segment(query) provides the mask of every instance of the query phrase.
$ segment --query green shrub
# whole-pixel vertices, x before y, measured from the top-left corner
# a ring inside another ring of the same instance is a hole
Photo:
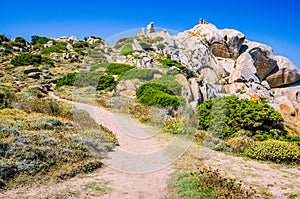
[[[241,183],[235,182],[235,180],[222,177],[217,170],[206,169],[205,167],[192,172],[181,173],[177,175],[174,181],[173,185],[178,198],[187,199],[217,199],[215,198],[222,199],[237,199],[252,198],[256,198],[257,195],[255,190],[251,188],[247,189]]]
[[[166,47],[164,43],[159,43],[157,46],[157,48],[161,50],[165,49],[165,47]]]
[[[132,69],[125,73],[122,77],[123,80],[129,80],[136,79],[150,81],[152,79],[153,79],[155,73],[159,71],[157,71],[152,69]]]
[[[48,55],[55,52],[56,53],[61,53],[66,52],[68,51],[67,47],[67,43],[65,42],[61,42],[57,44],[41,50],[41,53],[44,54]]]
[[[194,72],[190,70],[184,66],[180,63],[176,61],[171,59],[169,55],[168,57],[161,57],[158,59],[156,60],[159,62],[164,66],[173,67],[175,67],[180,70],[181,73],[185,75],[188,79],[192,77],[196,77],[195,76]]]
[[[79,41],[73,44],[72,45],[73,48],[82,48],[80,49],[85,48],[89,47],[89,43],[88,43],[85,41]]]
[[[16,37],[14,40],[14,41],[22,44],[26,44],[27,43],[25,39],[22,37]]]
[[[175,94],[180,95],[182,86],[177,82],[174,76],[168,75],[162,75],[162,77],[159,77],[161,78],[151,80],[151,83],[154,83],[162,85],[173,91]]]
[[[270,138],[279,139],[285,139],[287,132],[283,128],[283,119],[280,113],[276,112],[274,108],[264,103],[260,104],[246,99],[239,99],[235,96],[230,96],[226,97],[216,98],[204,101],[198,108],[199,116],[199,130],[208,130],[214,134],[222,139],[226,139],[238,136],[240,136],[240,132],[244,132],[246,136],[251,137],[255,140],[265,140]]]
[[[22,54],[13,58],[11,61],[11,65],[12,64],[15,66],[21,66],[32,65],[37,66],[41,64],[42,62],[42,56],[40,55],[25,53],[27,54]]]
[[[58,88],[65,85],[68,86],[74,86],[77,74],[78,73],[68,73],[59,80],[56,85],[56,88]]]
[[[179,97],[175,96],[175,94],[165,86],[154,83],[146,83],[138,88],[136,92],[137,99],[142,103],[149,106],[158,105],[165,107],[171,106],[175,109],[179,108],[180,102],[180,101]]]
[[[88,71],[79,71],[81,72],[77,73],[75,83],[74,81],[74,86],[79,87],[84,87],[91,86],[96,87],[98,83],[99,79],[101,75],[100,73],[96,71],[92,72]]]
[[[10,41],[5,35],[1,34],[0,37],[0,42],[9,42]]]
[[[114,89],[115,87],[114,77],[112,75],[108,74],[104,74],[100,76],[96,89],[99,90],[106,90],[110,91]]]
[[[299,146],[293,143],[283,141],[273,140],[269,140],[261,142],[256,142],[249,148],[244,152],[245,155],[251,158],[259,160],[265,160],[280,163],[287,163],[291,164],[294,163],[299,164],[300,162],[300,150]]]
[[[143,49],[143,50],[148,51],[154,50],[153,49],[151,44],[147,42],[141,41],[140,44]]]
[[[34,35],[35,36],[31,36],[31,44],[34,45],[40,44],[41,45],[45,44],[52,39],[46,37],[42,37]]]
[[[0,93],[0,109],[5,108],[5,104],[6,104],[5,100],[6,96],[5,93],[1,92]]]
[[[100,63],[102,64],[97,64],[90,67],[90,71],[92,72],[95,71],[100,68],[107,68],[109,64],[110,63]]]
[[[121,50],[120,53],[121,56],[125,56],[133,54],[134,50],[133,52],[132,45],[132,43],[128,43],[124,45]]]
[[[125,64],[111,63],[107,68],[107,72],[113,75],[117,75],[121,76],[128,71],[136,67],[134,66],[133,66]]]

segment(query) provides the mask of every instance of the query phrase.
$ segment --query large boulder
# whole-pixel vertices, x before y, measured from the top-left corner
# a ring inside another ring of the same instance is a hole
[[[272,88],[292,84],[300,80],[300,72],[298,68],[288,59],[284,57],[280,56],[276,56],[275,58],[277,62],[277,66],[276,67],[272,72],[271,74],[266,77],[266,79]]]
[[[239,56],[236,62],[236,65],[232,73],[230,73],[229,82],[229,83],[238,82],[255,82],[259,83],[260,81],[258,77],[256,76],[257,72],[257,70],[252,59],[250,54],[248,53],[243,53],[243,54]]]
[[[195,35],[204,39],[202,41],[208,44],[218,43],[222,43],[225,41],[226,35],[226,34],[218,29],[212,24],[198,24],[192,29],[193,35]]]
[[[188,81],[184,75],[180,74],[179,74],[175,76],[176,81],[182,86],[181,92],[181,96],[186,99],[186,100],[188,103],[192,101],[193,101],[193,95],[191,91],[190,85]]]
[[[237,58],[239,56],[239,52],[242,45],[245,39],[245,35],[242,33],[236,30],[232,29],[223,29],[223,31],[226,35],[228,47],[229,47],[229,51],[231,55],[233,58]]]
[[[247,41],[241,46],[240,52],[241,54],[245,53],[249,53],[250,54],[253,61],[253,63],[257,71],[257,74],[261,81],[265,79],[266,76],[272,72],[277,65],[274,54],[273,53],[273,49],[270,47],[266,45],[260,43]]]

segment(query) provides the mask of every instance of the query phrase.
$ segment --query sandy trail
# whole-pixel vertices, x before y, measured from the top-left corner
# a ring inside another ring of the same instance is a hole
[[[61,198],[61,194],[66,198],[147,198],[151,199],[164,198],[167,193],[167,181],[169,174],[173,172],[173,168],[170,165],[170,159],[167,154],[161,149],[156,141],[155,134],[155,129],[137,124],[128,117],[110,112],[102,108],[85,104],[70,101],[61,99],[50,92],[49,96],[58,100],[74,104],[79,109],[86,110],[95,121],[105,126],[116,134],[120,146],[117,146],[113,152],[109,153],[109,158],[103,161],[107,166],[98,173],[94,173],[86,177],[76,177],[61,183],[45,186],[35,187],[28,189],[22,188],[8,191],[4,193],[0,194],[0,198]],[[90,190],[84,190],[83,186],[90,182],[108,182],[109,191],[105,194],[90,194]]]

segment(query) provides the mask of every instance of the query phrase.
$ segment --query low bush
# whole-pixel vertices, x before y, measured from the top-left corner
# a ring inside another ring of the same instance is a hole
[[[249,157],[254,159],[261,160],[265,160],[274,162],[278,163],[299,164],[300,162],[300,150],[299,146],[293,143],[283,141],[273,140],[268,140],[266,141],[260,142],[256,142],[247,149],[245,150],[244,154]]]
[[[31,36],[31,44],[34,45],[38,45],[36,44],[41,45],[46,44],[47,42],[51,40],[51,39],[46,37],[42,37],[34,35],[35,36]]]
[[[216,98],[204,101],[198,108],[199,118],[199,130],[209,130],[212,134],[221,138],[225,140],[237,136],[241,136],[241,132],[247,136],[252,138],[255,140],[264,140],[272,138],[275,139],[286,139],[287,133],[283,128],[283,119],[280,113],[276,112],[275,109],[267,104],[263,103],[260,104],[246,99],[240,99],[235,96],[230,96],[226,97]]]
[[[99,81],[100,75],[101,77],[101,73],[100,73],[96,71],[91,72],[89,71],[79,71],[81,72],[77,73],[75,83],[74,81],[74,86],[79,87],[84,87],[91,86],[96,87]]]
[[[57,44],[41,50],[41,53],[44,54],[48,55],[55,52],[56,53],[61,53],[66,52],[68,51],[67,47],[67,43],[65,42],[61,42]]]
[[[150,81],[152,79],[153,79],[155,73],[158,73],[158,71],[151,69],[132,69],[127,72],[122,76],[122,80],[128,80],[137,79],[141,80]]]
[[[37,66],[41,64],[42,62],[42,56],[40,55],[26,53],[15,57],[11,60],[11,64],[13,64],[15,66],[21,66],[32,65]]]
[[[102,64],[97,64],[90,67],[90,71],[92,72],[95,71],[100,68],[107,68],[109,65],[109,63],[100,63]]]
[[[73,44],[72,45],[73,48],[82,48],[80,49],[85,48],[86,48],[90,46],[88,42],[84,41],[79,41]]]
[[[120,53],[121,56],[125,56],[133,54],[134,50],[133,52],[132,45],[132,43],[128,43],[124,45],[121,50]]]
[[[136,67],[134,66],[133,66],[125,64],[112,63],[107,67],[107,71],[109,74],[122,76],[123,74],[132,69]]]
[[[78,73],[68,73],[59,80],[56,85],[56,88],[58,88],[65,85],[68,86],[74,86],[77,74]]]
[[[212,170],[205,167],[192,172],[178,174],[173,184],[176,193],[179,198],[185,199],[206,198],[218,198],[222,199],[229,198],[241,199],[248,198],[256,198],[257,194],[255,190],[251,188],[245,188],[241,183],[235,182],[235,180],[222,177],[217,170]]]
[[[100,76],[99,79],[96,89],[99,90],[106,90],[110,91],[114,89],[115,87],[114,77],[112,75],[108,74],[104,74]]]
[[[170,106],[176,109],[180,106],[180,101],[179,97],[175,96],[175,94],[165,86],[154,83],[146,83],[138,88],[136,92],[137,99],[142,103],[149,106],[158,105],[163,106],[161,107],[166,107]]]
[[[168,75],[162,75],[160,78],[151,80],[151,83],[154,83],[162,85],[166,87],[172,91],[176,94],[179,95],[181,94],[181,90],[182,86],[177,82],[174,76]]]
[[[5,93],[4,93],[0,91],[0,109],[5,108],[6,104],[6,97]]]
[[[176,61],[171,59],[170,56],[166,57],[163,56],[156,60],[164,66],[173,67],[177,68],[177,69],[189,79],[189,78],[194,77],[196,76],[193,71],[190,70],[184,66],[180,63]]]

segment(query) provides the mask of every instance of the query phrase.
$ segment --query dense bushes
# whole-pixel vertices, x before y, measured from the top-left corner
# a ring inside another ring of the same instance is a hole
[[[280,163],[300,163],[300,150],[299,146],[293,143],[283,141],[273,140],[269,140],[261,142],[256,142],[250,147],[245,150],[245,155],[251,158],[259,160],[265,160]]]
[[[77,73],[68,73],[68,74],[64,76],[57,82],[56,87],[57,88],[58,88],[65,85],[68,86],[74,86],[74,85],[76,78]]]
[[[174,76],[168,75],[162,75],[161,77],[157,79],[154,79],[150,82],[153,83],[154,83],[162,85],[166,87],[172,91],[176,94],[179,95],[181,94],[181,90],[182,86],[177,82]]]
[[[49,58],[43,57],[40,55],[33,54],[27,53],[14,57],[11,61],[11,65],[12,64],[15,66],[25,66],[30,65],[39,66],[41,64],[45,64],[49,66],[54,66],[54,62],[53,60]]]
[[[251,137],[255,140],[265,140],[270,138],[279,139],[286,139],[287,132],[283,128],[283,120],[282,116],[271,107],[267,104],[261,104],[245,99],[239,99],[233,95],[228,97],[216,98],[209,100],[205,101],[200,105],[198,109],[199,113],[199,130],[208,130],[214,134],[222,139],[226,139],[244,134],[249,137]]]
[[[129,80],[136,79],[150,81],[152,79],[153,79],[155,73],[159,71],[157,71],[152,69],[133,69],[125,73],[122,77],[123,80]]]
[[[125,56],[130,55],[134,52],[132,48],[132,43],[128,43],[126,44],[122,47],[122,48],[120,52],[120,55],[124,55]]]
[[[44,37],[42,37],[34,35],[35,36],[31,36],[31,44],[34,45],[40,44],[41,45],[46,44],[49,40],[50,42],[50,38]]]
[[[42,56],[40,55],[38,55],[26,53],[27,54],[22,54],[18,56],[17,56],[11,60],[11,64],[13,64],[15,66],[21,66],[32,65],[37,66],[41,64],[42,62]]]
[[[4,108],[6,105],[5,99],[6,97],[5,93],[4,93],[0,91],[0,109]]]
[[[67,52],[68,51],[67,47],[67,43],[65,42],[61,42],[57,44],[49,47],[47,48],[42,49],[41,52],[43,54],[48,54],[46,55],[56,52],[56,53],[60,53]]]
[[[165,86],[154,83],[146,83],[138,88],[136,92],[137,99],[142,103],[149,106],[155,105],[159,105],[163,107],[166,107],[171,106],[175,109],[176,109],[180,106],[180,101],[178,97],[170,90],[166,87]]]
[[[182,173],[178,174],[175,180],[173,185],[177,194],[178,198],[186,199],[207,198],[216,198],[223,199],[228,198],[232,199],[234,198],[238,199],[247,198],[257,198],[256,191],[252,188],[248,188],[248,189],[238,182],[235,182],[235,180],[226,178],[221,176],[218,170],[214,170],[208,169],[204,167],[195,171],[186,173]]]
[[[83,71],[79,73],[69,73],[64,76],[57,82],[56,87],[57,88],[61,87],[62,86],[72,86],[81,87],[92,86],[96,88],[98,90],[107,90],[112,91],[115,87],[114,77],[113,76],[109,74],[105,74],[101,75],[99,72],[95,71],[91,72],[87,71]]]
[[[109,74],[122,76],[123,74],[132,69],[136,67],[134,66],[133,66],[125,64],[112,63],[107,67],[107,71]]]
[[[115,88],[114,77],[112,75],[108,74],[104,74],[100,76],[96,89],[99,90],[106,90],[110,91],[114,89]]]

